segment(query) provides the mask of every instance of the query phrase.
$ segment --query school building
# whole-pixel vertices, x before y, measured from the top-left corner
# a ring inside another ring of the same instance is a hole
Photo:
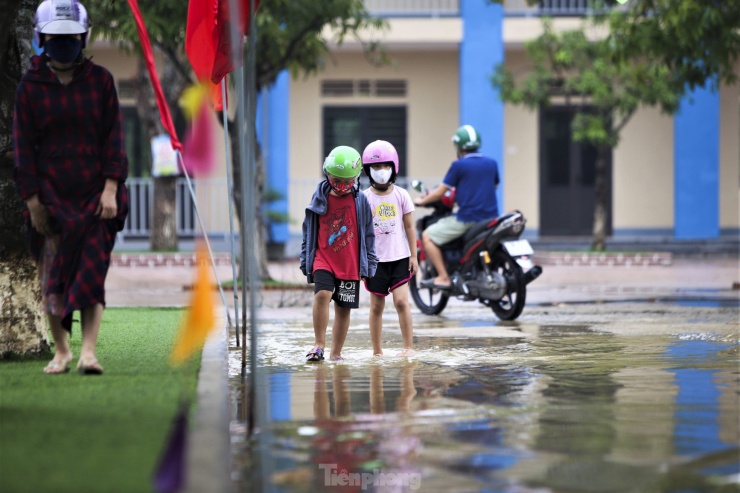
[[[552,15],[557,30],[579,27],[589,7],[589,0],[543,0],[532,8],[523,0],[506,0],[504,7],[481,0],[365,0],[369,10],[388,19],[390,30],[371,34],[369,39],[381,40],[392,63],[374,66],[364,55],[360,43],[350,40],[334,48],[320,74],[294,79],[284,72],[274,86],[260,96],[258,127],[265,158],[269,187],[284,197],[270,204],[272,209],[290,214],[291,223],[270,225],[271,241],[284,246],[287,255],[298,253],[304,210],[319,179],[324,155],[336,145],[350,145],[360,150],[377,138],[391,141],[400,153],[402,185],[417,177],[432,188],[441,180],[455,155],[450,138],[460,124],[471,124],[482,134],[482,152],[495,158],[500,165],[499,210],[520,209],[528,219],[526,235],[533,238],[587,237],[591,235],[594,197],[594,152],[572,141],[568,122],[572,113],[567,107],[555,105],[534,112],[501,103],[490,81],[495,65],[502,63],[519,74],[529,67],[523,43],[541,33],[541,15]],[[700,89],[685,97],[676,116],[662,115],[657,108],[641,108],[622,131],[620,144],[610,155],[608,230],[612,238],[625,237],[680,240],[735,238],[740,234],[740,86],[736,85],[716,90]],[[110,68],[120,82],[135,74],[135,61],[103,45],[94,45],[95,60]],[[215,214],[209,215],[209,229],[216,234],[228,233],[223,191],[207,199]],[[122,98],[125,107],[133,103]]]

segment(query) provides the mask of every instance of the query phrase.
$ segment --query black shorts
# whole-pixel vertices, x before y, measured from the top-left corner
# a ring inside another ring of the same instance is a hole
[[[337,279],[330,271],[324,270],[318,270],[313,273],[314,284],[314,294],[322,290],[330,291],[333,293],[332,298],[338,306],[349,308],[359,308],[359,287],[360,281],[356,280],[345,280]]]
[[[386,296],[396,288],[408,282],[411,278],[411,273],[409,269],[409,257],[398,260],[389,262],[379,262],[374,277],[365,280],[365,287],[371,293],[380,296]]]

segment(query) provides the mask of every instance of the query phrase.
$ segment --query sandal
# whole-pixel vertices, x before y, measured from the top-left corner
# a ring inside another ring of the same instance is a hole
[[[308,362],[318,362],[324,360],[324,351],[322,347],[315,346],[306,356]]]
[[[81,357],[77,365],[77,369],[79,374],[84,375],[103,375],[103,368],[99,363],[96,358],[92,357],[83,358]]]
[[[433,289],[441,291],[451,291],[451,285],[441,285],[435,284],[433,278],[429,278],[424,280],[419,283],[419,287],[423,289]]]
[[[56,358],[56,357],[49,362],[43,370],[43,373],[53,375],[66,373],[70,371],[70,365],[73,357],[71,353],[68,358],[64,360],[60,360]]]

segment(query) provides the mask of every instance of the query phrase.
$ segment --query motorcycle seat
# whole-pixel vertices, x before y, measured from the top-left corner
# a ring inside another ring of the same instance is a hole
[[[474,238],[479,234],[484,231],[491,228],[498,222],[498,218],[493,218],[477,222],[470,228],[466,232],[463,236],[463,241],[466,243]]]

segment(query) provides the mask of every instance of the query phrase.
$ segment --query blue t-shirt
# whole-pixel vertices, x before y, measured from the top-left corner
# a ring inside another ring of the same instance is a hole
[[[479,153],[470,153],[453,162],[443,181],[444,186],[456,189],[455,199],[459,207],[457,213],[457,219],[462,222],[475,222],[499,216],[496,195],[496,187],[499,183],[498,165],[496,161]]]

